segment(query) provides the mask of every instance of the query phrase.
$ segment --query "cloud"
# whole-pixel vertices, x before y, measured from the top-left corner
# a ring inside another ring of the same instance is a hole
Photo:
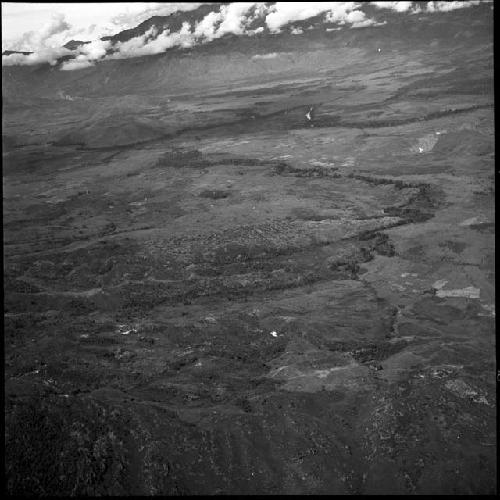
[[[367,18],[365,13],[358,9],[364,4],[358,2],[278,2],[269,8],[270,11],[266,17],[265,21],[269,29],[273,32],[279,32],[283,26],[296,21],[302,21],[325,13],[325,19],[329,22],[341,24],[349,23],[354,27],[366,26],[375,24],[375,21]]]
[[[113,47],[114,52],[112,55],[108,55],[107,59],[111,58],[116,59],[131,57],[135,54],[144,55],[148,52],[143,51],[144,46],[152,39],[156,37],[158,33],[157,29],[153,26],[142,35],[133,38],[124,42],[117,43]]]
[[[59,48],[43,48],[34,53],[28,55],[18,54],[2,55],[2,66],[25,65],[31,66],[32,65],[47,63],[51,65],[55,65],[60,57],[72,54],[70,50],[61,47]]]
[[[154,16],[166,16],[179,11],[189,11],[199,7],[202,3],[148,2],[127,2],[113,3],[107,2],[91,3],[18,3],[4,2],[2,6],[2,43],[7,49],[35,51],[39,48],[38,44],[18,48],[13,45],[24,38],[24,42],[30,42],[26,32],[40,33],[43,24],[51,21],[54,14],[62,16],[71,27],[64,35],[65,39],[61,41],[60,46],[71,39],[87,40],[93,40],[106,35],[113,35],[125,29],[129,29]],[[31,41],[37,42],[36,38]]]
[[[203,3],[185,3],[147,2],[142,3],[114,4],[124,6],[126,10],[115,15],[110,19],[110,24],[114,25],[113,33],[134,27],[148,19],[154,16],[167,16],[180,11],[189,11],[197,9]]]
[[[49,22],[45,23],[40,30],[26,32],[16,41],[9,46],[14,50],[21,51],[29,51],[33,48],[36,49],[34,53],[28,55],[18,54],[12,54],[8,56],[2,56],[2,66],[17,65],[34,65],[46,63],[51,65],[55,65],[60,57],[73,54],[73,52],[63,47],[65,39],[72,30],[71,26],[66,20],[64,14],[55,14]]]
[[[350,12],[345,16],[345,20],[347,23],[351,23],[353,28],[366,27],[375,24],[375,21],[366,17],[366,15],[363,11],[355,10]]]
[[[463,8],[467,8],[476,5],[480,4],[480,0],[470,0],[468,1],[433,1],[427,2],[426,9],[427,12],[447,12]]]
[[[270,8],[271,12],[266,16],[265,21],[269,29],[274,32],[279,32],[281,27],[291,22],[305,20],[335,8],[335,4],[331,2],[278,2]]]
[[[26,56],[22,54],[19,54],[15,53],[17,54],[3,55],[2,56],[2,66],[6,66],[25,65],[27,56]],[[33,63],[31,64],[35,64],[37,63]]]
[[[75,52],[79,53],[76,58],[63,63],[60,69],[63,71],[69,71],[87,68],[95,65],[95,62],[103,58],[107,53],[111,46],[111,42],[109,41],[96,40],[92,42],[78,47]]]
[[[400,13],[409,12],[413,14],[422,12],[423,11],[431,13],[438,12],[446,12],[469,7],[480,4],[481,0],[471,0],[467,1],[431,1],[424,3],[417,3],[409,1],[375,1],[370,3],[379,9],[389,9]]]
[[[265,4],[254,2],[240,2],[222,6],[218,12],[212,12],[206,15],[201,21],[196,24],[194,31],[194,38],[205,41],[210,41],[230,33],[236,35],[253,34],[259,31],[247,30],[248,25],[263,13],[266,9]]]
[[[251,15],[251,10],[262,6],[254,1],[245,3],[237,3],[221,6],[218,12],[210,12],[193,28],[187,21],[183,24],[181,30],[177,33],[171,33],[167,30],[158,34],[153,30],[125,42],[116,44],[114,53],[106,58],[113,59],[121,59],[161,53],[170,48],[177,46],[187,48],[202,43],[208,42],[230,33],[238,35],[251,34],[258,32],[248,33],[246,28],[253,19]]]
[[[60,39],[61,34],[69,31],[71,27],[66,20],[64,15],[60,14],[55,14],[50,21],[43,25],[40,30],[26,32],[21,37],[16,40],[12,40],[8,49],[20,51],[31,51],[36,50],[38,51],[42,48],[61,46]]]
[[[27,55],[19,54],[12,54],[8,56],[2,56],[2,66],[19,65],[33,65],[47,63],[51,65],[55,65],[61,57],[69,55],[77,55],[74,59],[66,61],[62,64],[60,69],[64,71],[76,70],[92,66],[106,55],[107,51],[111,46],[111,41],[94,40],[93,42],[83,45],[72,51],[62,47],[43,47],[32,54]]]
[[[216,26],[222,21],[222,12],[211,12],[205,16],[202,21],[198,22],[195,28],[194,33],[195,38],[203,38],[208,41],[215,39]]]
[[[108,50],[111,46],[111,42],[108,40],[104,41],[100,40],[95,40],[90,43],[82,45],[77,49],[80,53],[84,55],[90,60],[96,60],[101,58],[105,56]]]
[[[279,54],[275,52],[271,53],[263,54],[257,54],[251,57],[252,60],[261,60],[272,59],[277,58]]]
[[[3,49],[18,51],[34,51],[35,53],[28,56],[17,54],[2,57],[2,65],[31,65],[43,63],[56,64],[58,58],[65,55],[76,55],[79,60],[68,61],[60,68],[66,70],[79,69],[90,65],[104,57],[109,46],[102,42],[99,38],[105,35],[110,35],[135,26],[155,15],[169,15],[178,11],[189,11],[198,8],[202,3],[185,3],[137,2],[114,4],[103,3],[90,6],[82,4],[49,4],[39,11],[39,15],[46,18],[51,10],[57,7],[58,13],[53,15],[40,29],[32,30],[10,39],[2,39]],[[30,18],[32,26],[37,24],[31,19],[29,6],[20,4],[19,10],[14,4],[11,16],[4,16],[4,8],[2,14],[2,25],[9,19],[10,23],[18,22],[19,15]],[[72,52],[61,47],[71,39],[93,41]],[[156,45],[164,44],[167,48],[173,44],[185,45],[185,40],[178,35],[168,40],[160,39]],[[67,21],[67,17],[71,17],[77,27]],[[80,19],[94,20],[84,25]],[[154,47],[145,53],[154,52]]]
[[[154,15],[169,15],[178,11],[194,10],[202,4],[149,2],[121,4],[107,4],[105,18],[84,27],[80,24],[76,28],[69,23],[64,14],[54,15],[40,30],[25,32],[14,44],[5,48],[20,51],[37,51],[31,55],[13,54],[2,57],[2,65],[30,65],[43,63],[56,64],[58,58],[65,55],[73,55],[74,59],[62,63],[61,70],[68,71],[90,67],[98,61],[110,59],[123,59],[162,53],[173,47],[189,47],[206,43],[229,34],[251,36],[263,32],[266,26],[272,34],[278,34],[284,26],[290,25],[290,34],[301,35],[305,29],[292,24],[322,15],[325,22],[337,25],[326,29],[331,31],[341,26],[356,28],[383,25],[368,17],[362,9],[366,4],[362,2],[278,2],[274,4],[259,2],[238,2],[220,5],[214,4],[213,10],[193,26],[189,22],[185,22],[179,32],[160,31],[153,27],[143,34],[124,42],[113,43],[100,41],[103,32],[116,33],[124,29],[133,27]],[[413,14],[420,11],[431,12],[445,12],[480,4],[479,0],[465,1],[432,1],[418,4],[407,1],[377,1],[369,3],[379,9],[386,9],[401,13]],[[72,51],[61,48],[69,39],[92,40],[87,44],[83,45]],[[277,57],[270,54],[253,57],[262,59]],[[87,13],[87,19],[96,19]],[[77,12],[84,13],[80,5]],[[105,7],[95,5],[97,10]],[[73,4],[72,9],[77,9],[77,4]]]
[[[143,35],[136,37],[125,42],[119,43],[112,47],[117,50],[111,55],[107,56],[106,59],[124,59],[128,58],[148,55],[152,55],[164,52],[168,49],[177,46],[187,48],[192,46],[194,42],[190,24],[188,22],[184,22],[181,29],[178,33],[170,33],[169,30],[165,30],[156,36],[156,29],[153,27]]]
[[[409,11],[412,7],[413,2],[409,1],[375,1],[370,4],[380,9],[388,9],[396,11],[401,13]]]
[[[245,26],[248,21],[247,16],[251,8],[255,6],[255,2],[242,2],[240,3],[233,3],[227,6],[222,6],[220,12],[222,17],[222,21],[217,30],[215,36],[219,37],[229,33],[240,35],[245,32]]]
[[[74,59],[67,61],[63,63],[60,69],[62,71],[69,71],[82,69],[94,66],[96,64],[82,55],[79,55]]]
[[[250,36],[252,36],[256,34],[261,33],[263,32],[265,28],[261,26],[251,30],[247,30],[246,34]]]
[[[343,25],[347,22],[359,22],[367,16],[362,12],[356,9],[361,5],[353,2],[342,2],[344,3],[339,3],[326,14],[326,21]],[[358,15],[361,14],[362,18]]]
[[[251,60],[268,60],[275,59],[281,57],[288,57],[293,55],[293,53],[291,52],[271,52],[273,53],[257,54],[251,57]]]

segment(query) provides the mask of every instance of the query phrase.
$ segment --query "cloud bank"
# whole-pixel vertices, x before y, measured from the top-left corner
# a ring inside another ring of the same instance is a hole
[[[414,3],[410,1],[375,1],[370,3],[380,9],[389,9],[401,13],[411,11],[409,10],[416,12],[420,10],[420,6],[412,4]]]
[[[455,10],[469,7],[480,4],[480,0],[471,0],[467,1],[433,1],[427,2],[426,11],[429,12],[447,12]]]
[[[58,59],[65,55],[71,55],[72,52],[64,48],[58,39],[58,35],[70,29],[70,25],[66,21],[63,15],[58,14],[53,16],[52,20],[42,26],[39,31],[31,31],[24,33],[20,39],[12,45],[12,50],[25,51],[30,51],[30,47],[37,47],[37,51],[29,55],[17,54],[12,54],[8,56],[2,56],[2,65],[34,65],[42,63],[56,64]]]
[[[55,65],[62,56],[73,56],[61,64],[60,70],[69,71],[92,67],[99,61],[111,59],[123,59],[158,54],[174,47],[188,48],[215,40],[229,34],[241,36],[254,36],[267,30],[273,35],[285,31],[301,36],[303,28],[292,24],[314,18],[337,27],[325,26],[329,32],[341,27],[358,28],[382,24],[368,17],[362,9],[367,2],[277,2],[273,4],[258,2],[240,2],[217,6],[202,19],[195,23],[184,22],[180,30],[173,33],[168,30],[159,31],[155,26],[143,34],[129,40],[113,44],[109,41],[102,41],[95,33],[101,33],[111,26],[115,27],[114,33],[133,27],[155,15],[169,15],[179,11],[188,11],[196,9],[203,4],[171,3],[129,3],[125,11],[117,12],[102,25],[89,25],[85,30],[74,28],[62,14],[57,14],[39,30],[25,33],[7,49],[25,51],[36,49],[31,55],[13,54],[2,56],[2,65],[33,65],[43,63]],[[369,2],[378,10],[389,10],[403,14],[447,12],[480,4],[480,0],[464,1],[431,1],[427,2],[395,1],[381,1]],[[70,39],[86,40],[85,35],[94,32],[94,40],[72,51],[61,46]]]
[[[252,60],[259,60],[274,59],[278,57],[279,55],[278,53],[274,52],[273,53],[261,54],[257,54],[251,57]]]
[[[430,1],[425,3],[425,4],[408,1],[378,1],[370,2],[371,4],[380,9],[389,9],[401,13],[406,12],[415,13],[426,12],[430,13],[441,12],[448,12],[459,9],[466,8],[480,4],[482,0],[469,0],[467,1]],[[483,3],[491,3],[491,0],[483,0]]]
[[[59,28],[60,37],[53,37],[54,47],[58,41],[61,46],[70,39],[85,40],[92,40],[115,34],[121,31],[132,28],[154,16],[166,16],[177,12],[194,10],[203,4],[199,3],[133,2],[115,3],[100,2],[91,4],[81,3],[41,3],[35,4],[2,2],[2,46],[8,49],[23,51],[35,51],[40,47],[39,40],[33,35],[43,31],[42,27],[51,22],[53,17],[63,18],[64,24]],[[29,26],[26,33],[19,32],[22,26]]]

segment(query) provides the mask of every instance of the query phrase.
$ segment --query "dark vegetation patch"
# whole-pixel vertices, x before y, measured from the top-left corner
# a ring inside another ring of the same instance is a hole
[[[483,232],[494,233],[495,231],[495,223],[493,222],[486,222],[482,223],[472,224],[469,227],[472,229],[477,230]]]
[[[349,128],[379,128],[400,126],[422,121],[428,121],[452,115],[466,113],[482,109],[491,108],[491,104],[484,104],[480,105],[475,105],[464,108],[454,108],[441,110],[432,112],[425,115],[417,116],[413,116],[403,119],[370,120],[356,121],[343,121],[337,116],[319,116],[314,121],[314,126],[321,127],[336,127],[334,126]]]
[[[127,443],[129,434],[128,425],[119,411],[104,407],[91,400],[48,396],[40,399],[7,403],[5,435],[5,455],[7,491],[12,495],[65,496],[126,495],[130,461]]]
[[[403,350],[408,344],[404,341],[395,343],[383,342],[371,344],[366,344],[351,351],[351,355],[360,363],[369,363],[373,361],[382,361]]]
[[[165,168],[183,168],[187,167],[196,168],[201,168],[206,167],[208,163],[200,151],[196,150],[188,150],[178,148],[167,151],[160,156],[155,165],[156,167]]]
[[[318,166],[311,167],[305,168],[297,168],[292,166],[285,162],[280,162],[273,166],[273,173],[276,175],[289,175],[297,177],[322,177],[339,178],[342,176],[336,172],[337,168],[330,168]]]
[[[291,216],[297,220],[315,221],[330,220],[334,220],[339,219],[336,217],[319,215],[314,209],[307,207],[297,207],[291,210]]]
[[[319,270],[309,270],[299,273],[285,273],[278,275],[271,273],[259,273],[247,278],[244,283],[236,279],[227,278],[223,276],[216,276],[208,278],[201,278],[189,282],[175,283],[168,287],[161,284],[144,284],[137,286],[126,284],[120,288],[120,295],[124,298],[120,308],[131,313],[139,314],[143,311],[162,304],[174,305],[180,303],[188,305],[203,297],[216,297],[222,300],[245,300],[250,296],[268,291],[292,289],[314,283],[325,279],[324,273]]]
[[[394,185],[397,189],[410,188],[417,188],[421,186],[415,183],[407,182],[396,179],[385,178],[356,174],[348,174],[347,177],[352,178],[366,182],[373,185]]]
[[[435,186],[428,184],[423,184],[418,186],[418,192],[412,196],[403,205],[385,208],[384,211],[387,215],[401,217],[405,224],[425,222],[433,217],[436,209],[441,205],[444,197],[443,191]]]
[[[29,293],[37,293],[41,291],[39,287],[34,284],[20,278],[14,279],[10,277],[4,279],[4,293],[8,293],[11,292],[28,294]]]
[[[466,248],[466,244],[464,242],[460,242],[451,240],[447,240],[447,241],[439,243],[439,247],[444,248],[448,248],[454,252],[455,253],[462,253],[465,248]]]
[[[220,166],[224,165],[237,166],[266,166],[274,162],[250,157],[237,157],[215,154],[204,154],[197,150],[188,150],[180,148],[176,148],[165,152],[161,155],[155,164],[155,167],[166,168],[204,168],[212,166]]]
[[[270,162],[266,160],[262,160],[255,158],[247,158],[233,157],[229,158],[211,159],[212,164],[221,165],[247,166],[264,166],[269,165]]]
[[[22,313],[28,310],[35,313],[39,313],[50,310],[65,310],[74,315],[85,314],[93,311],[95,307],[86,299],[77,297],[59,296],[57,297],[42,293],[38,294],[17,293],[13,292],[5,296],[4,311],[7,313]]]
[[[368,262],[373,259],[375,254],[391,257],[395,255],[395,249],[387,234],[371,231],[367,231],[358,235],[352,245],[346,248],[337,256],[330,258],[328,264],[329,269],[334,272],[334,279],[358,279],[360,272],[360,264]]]
[[[22,340],[26,336],[43,320],[43,318],[30,311],[30,312],[23,311],[24,314],[14,315],[4,314],[4,332],[6,340],[18,342]]]

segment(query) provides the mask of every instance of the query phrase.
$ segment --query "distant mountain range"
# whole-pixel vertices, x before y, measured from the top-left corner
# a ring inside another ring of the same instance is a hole
[[[109,57],[76,71],[64,70],[65,61],[78,62],[78,49],[91,42],[75,39],[65,42],[65,48],[76,50],[47,63],[37,60],[37,54],[26,64],[2,65],[2,87],[3,107],[15,120],[9,124],[17,142],[44,141],[64,145],[83,144],[87,147],[104,147],[109,144],[122,145],[175,135],[183,130],[196,130],[222,123],[228,127],[235,127],[249,116],[257,129],[265,119],[279,128],[295,121],[295,111],[303,120],[313,105],[320,105],[331,123],[340,123],[342,110],[337,105],[329,115],[327,102],[346,97],[347,106],[357,108],[358,93],[366,84],[378,89],[378,81],[390,69],[395,75],[418,74],[427,68],[419,80],[422,90],[402,83],[398,96],[418,91],[422,104],[437,84],[441,93],[446,93],[452,82],[456,92],[490,95],[493,81],[478,75],[488,74],[493,44],[493,15],[488,5],[441,14],[423,13],[411,14],[377,10],[371,5],[364,8],[367,15],[376,20],[376,25],[358,28],[327,21],[320,15],[292,23],[276,34],[265,29],[265,16],[256,16],[259,32],[250,36],[228,33],[209,42],[184,46],[174,45],[154,54],[145,53],[131,57]],[[178,33],[186,20],[193,27],[211,11],[217,20],[219,5],[211,4],[191,11],[150,18],[132,29],[123,31],[110,38],[117,44],[101,43],[108,51],[118,51],[120,43],[139,37],[152,29]],[[46,134],[34,137],[28,134],[17,137],[16,122],[22,130],[26,113],[46,124]],[[206,107],[185,115],[178,104],[199,95],[206,96]],[[454,71],[466,54],[476,64],[458,74]],[[436,62],[440,67],[446,62],[447,74],[434,74],[430,69]],[[239,96],[253,96],[246,107],[240,109]],[[78,122],[63,121],[66,112],[70,117],[79,112]],[[275,115],[286,108],[297,110],[285,115]],[[59,121],[50,121],[45,113],[57,115]],[[349,78],[353,74],[366,75],[360,79]]]
[[[159,34],[168,29],[171,33],[178,32],[181,28],[184,22],[188,22],[193,25],[201,21],[208,13],[218,11],[223,4],[218,3],[202,5],[194,10],[185,12],[181,11],[176,12],[167,16],[154,16],[135,27],[127,30],[122,31],[114,35],[101,37],[101,40],[105,41],[109,40],[113,43],[121,42],[125,42],[133,38],[143,35],[154,26]]]
[[[124,30],[113,35],[101,37],[100,41],[108,41],[112,44],[107,50],[108,55],[116,51],[116,45],[144,35],[154,28],[155,33],[152,39],[156,38],[162,33],[168,30],[170,34],[179,32],[184,23],[188,23],[192,28],[202,21],[207,15],[212,13],[216,15],[220,10],[221,6],[228,5],[227,3],[218,3],[204,4],[193,10],[187,11],[178,11],[166,16],[154,16],[139,24],[133,28]],[[426,33],[436,36],[434,28],[436,21],[440,26],[440,30],[448,31],[446,25],[429,13],[424,11],[420,14],[412,15],[407,13],[403,14],[389,9],[379,9],[367,2],[362,4],[363,12],[380,24],[388,24],[380,35],[384,37],[394,36],[408,39],[422,36]],[[324,13],[301,20],[292,21],[281,28],[290,33],[291,26],[300,33],[320,27],[322,32],[340,29],[338,23],[333,20],[328,21]],[[245,26],[247,30],[259,29],[257,38],[261,39],[271,33],[265,21],[265,16],[253,16],[257,7],[253,7],[248,13],[249,18],[254,18],[249,25]],[[455,18],[470,14],[469,9],[463,9],[463,12],[456,11],[448,13],[450,21],[450,30],[456,30]],[[75,51],[80,47],[92,42],[81,40],[70,40],[62,46],[68,50]],[[6,56],[14,54],[28,55],[34,53],[27,51],[4,50],[2,55]],[[350,39],[358,36],[348,30],[343,30],[343,34],[348,44]],[[217,37],[212,41],[233,39],[238,35],[227,33],[221,37]],[[78,55],[61,56],[60,62],[71,60]],[[439,37],[446,34],[440,32]],[[420,19],[425,22],[419,23]],[[171,47],[175,49],[180,47]]]
[[[111,57],[88,66],[82,71],[59,71],[66,62],[78,61],[78,48],[92,42],[84,40],[68,40],[63,47],[76,52],[60,56],[51,64],[36,61],[25,64],[2,65],[2,88],[4,100],[11,102],[37,98],[61,99],[61,92],[74,98],[103,97],[121,95],[168,95],[176,93],[200,91],[208,85],[223,87],[239,81],[254,82],[271,81],[279,75],[282,79],[316,75],[323,77],[344,55],[347,48],[366,64],[379,55],[403,53],[417,50],[442,52],[450,61],[461,56],[468,46],[490,46],[493,38],[493,16],[489,5],[483,4],[478,7],[455,10],[441,14],[424,12],[413,14],[377,9],[372,5],[363,5],[363,11],[378,24],[357,29],[326,20],[323,14],[286,24],[278,34],[266,28],[265,16],[255,16],[249,29],[263,28],[251,37],[228,33],[207,43],[199,43],[185,47],[175,45],[153,54],[141,54],[130,57]],[[119,44],[143,35],[154,27],[157,33],[165,32],[178,33],[186,21],[193,27],[212,12],[217,15],[222,4],[201,5],[192,11],[152,17],[133,28],[102,39],[113,43],[106,49],[110,54],[119,50]],[[29,52],[6,50],[2,55],[28,56]]]
[[[122,43],[145,34],[149,30],[154,27],[158,34],[168,30],[172,33],[177,32],[181,29],[183,23],[188,22],[193,25],[201,21],[208,13],[217,11],[225,3],[213,3],[211,4],[202,5],[196,9],[187,12],[181,11],[176,12],[167,16],[154,16],[133,28],[122,31],[113,35],[101,37],[100,40],[105,41],[109,41],[113,44],[121,42]],[[70,50],[74,50],[83,45],[91,43],[90,41],[74,40],[70,40],[62,46]],[[4,50],[1,55],[21,54],[26,55],[32,54],[34,52],[25,52],[9,50]]]
[[[14,51],[11,50],[6,50],[2,52],[2,55],[8,56],[9,55],[16,54],[29,55],[33,53],[33,52]]]

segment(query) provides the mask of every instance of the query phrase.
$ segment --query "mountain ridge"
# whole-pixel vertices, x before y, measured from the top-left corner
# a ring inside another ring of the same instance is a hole
[[[229,4],[225,3],[212,3],[201,5],[195,9],[188,11],[178,11],[166,16],[153,16],[134,27],[120,31],[114,34],[101,37],[98,41],[111,43],[105,50],[106,57],[120,51],[120,45],[134,39],[149,34],[148,40],[153,41],[166,32],[173,34],[178,33],[187,22],[192,30],[209,14],[219,14],[221,8]],[[420,32],[429,32],[436,23],[441,24],[441,29],[448,32],[446,24],[442,24],[440,16],[446,16],[446,22],[452,26],[452,30],[457,19],[473,11],[483,10],[489,14],[490,10],[487,4],[481,4],[468,9],[462,9],[441,13],[422,12],[418,14],[401,13],[391,10],[378,9],[369,3],[361,5],[363,9],[375,23],[374,25],[356,28],[355,31],[373,28],[381,28],[385,25],[389,24],[381,34],[390,30],[391,36],[397,33],[406,37],[413,36],[412,32],[417,25]],[[338,29],[344,37],[351,38],[347,33],[351,30],[345,24],[329,19],[324,12],[301,20],[289,21],[281,27],[281,31],[272,33],[266,24],[264,17],[257,15],[255,6],[246,13],[247,27],[251,32],[239,34],[226,33],[209,39],[204,34],[193,47],[214,43],[219,39],[226,39],[233,37],[260,37],[264,36],[274,38],[289,32],[303,36],[309,31],[314,31],[321,27],[323,31],[329,30],[331,34]],[[92,41],[71,39],[61,47],[76,53],[58,57],[55,65],[75,59],[79,56],[77,50],[85,45],[91,44]],[[30,55],[37,51],[22,51],[6,49],[1,55],[7,56],[15,54]],[[179,47],[175,45],[165,49],[161,54]],[[220,25],[220,19],[214,23],[214,29]],[[139,55],[127,57],[142,57]]]

